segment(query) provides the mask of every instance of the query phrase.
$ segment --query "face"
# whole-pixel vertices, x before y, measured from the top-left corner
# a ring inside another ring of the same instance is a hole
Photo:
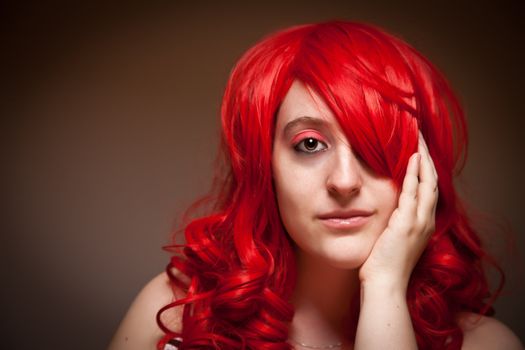
[[[358,268],[368,257],[376,240],[385,228],[391,215],[397,204],[397,192],[390,178],[378,177],[356,156],[333,114],[319,96],[305,87],[301,82],[295,80],[283,101],[277,116],[272,161],[272,167],[277,199],[280,215],[286,230],[298,247],[298,253],[308,253],[324,260],[336,267],[349,269]]]

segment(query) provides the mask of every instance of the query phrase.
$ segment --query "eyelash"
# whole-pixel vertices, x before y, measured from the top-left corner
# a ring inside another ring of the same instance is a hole
[[[298,142],[294,144],[294,150],[301,153],[312,154],[323,151],[328,148],[328,147],[325,142],[322,141],[315,137],[309,136],[303,138]],[[308,140],[314,140],[318,143],[317,144],[314,150],[312,151],[307,150],[304,145],[304,142]],[[323,145],[324,148],[320,149],[316,149],[318,145]],[[303,145],[303,149],[301,149],[301,145]]]

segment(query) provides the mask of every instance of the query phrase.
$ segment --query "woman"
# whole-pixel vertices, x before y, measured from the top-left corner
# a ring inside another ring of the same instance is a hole
[[[166,272],[150,282],[138,296],[113,339],[111,349],[183,349],[211,348],[231,349],[522,349],[520,342],[508,328],[489,316],[495,295],[490,293],[481,263],[488,258],[471,226],[453,187],[453,175],[462,167],[467,134],[463,112],[443,77],[426,59],[404,42],[376,28],[363,24],[336,21],[290,28],[268,37],[246,52],[235,67],[227,84],[222,107],[222,149],[226,166],[217,170],[216,191],[207,198],[214,204],[210,214],[191,221],[185,228],[186,245],[173,245],[174,255]]]

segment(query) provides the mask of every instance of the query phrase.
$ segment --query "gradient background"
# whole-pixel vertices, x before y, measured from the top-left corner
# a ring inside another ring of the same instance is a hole
[[[523,266],[524,237],[523,200],[525,194],[522,174],[524,78],[523,7],[520,1],[475,2],[381,1],[324,1],[263,1],[256,4],[159,1],[127,2],[109,4],[63,1],[2,5],[0,22],[2,30],[1,79],[2,153],[4,168],[1,246],[1,341],[3,349],[104,349],[133,297],[148,280],[165,268],[169,256],[159,248],[168,241],[170,229],[183,208],[208,189],[218,137],[218,108],[227,76],[236,59],[263,35],[289,25],[335,18],[354,19],[375,23],[407,40],[433,61],[446,74],[465,105],[470,125],[471,145],[468,165],[458,183],[476,213],[489,245],[508,272],[508,285],[496,306],[498,316],[525,340]],[[504,241],[500,228],[513,228],[511,239]]]

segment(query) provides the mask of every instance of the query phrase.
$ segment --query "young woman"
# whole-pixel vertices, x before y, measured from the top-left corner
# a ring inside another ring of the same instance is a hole
[[[174,254],[166,272],[152,280],[138,296],[113,339],[110,349],[320,349],[522,349],[519,340],[505,325],[490,317],[495,294],[490,292],[481,263],[488,258],[469,222],[453,186],[453,176],[462,167],[467,135],[464,116],[455,96],[440,73],[423,56],[401,40],[369,25],[335,21],[294,27],[269,36],[247,51],[236,65],[227,84],[222,107],[222,152],[226,165],[218,169],[216,189],[208,198],[214,205],[209,215],[192,220],[185,228],[186,245],[173,245]]]

